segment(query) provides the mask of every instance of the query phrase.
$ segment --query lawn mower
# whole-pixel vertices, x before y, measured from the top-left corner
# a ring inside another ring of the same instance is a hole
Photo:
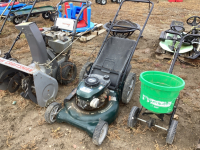
[[[136,74],[131,72],[131,65],[130,63],[135,50],[149,18],[153,9],[153,3],[148,0],[124,0],[120,5],[118,10],[112,22],[108,32],[101,47],[96,59],[93,64],[91,61],[84,64],[80,72],[79,77],[79,84],[64,100],[64,106],[62,109],[60,103],[55,102],[50,104],[47,108],[45,114],[45,119],[47,123],[62,122],[68,123],[86,131],[92,138],[93,143],[97,145],[101,145],[107,134],[108,130],[108,124],[111,124],[116,118],[118,113],[119,105],[120,100],[123,104],[128,104],[132,97],[135,85],[136,79]],[[131,27],[140,31],[140,33],[136,41],[125,38],[113,37],[115,36],[108,37],[111,31],[115,25],[114,23],[123,4],[123,3],[128,1],[131,2],[137,2],[150,4],[151,8],[141,31],[139,28]]]
[[[200,55],[200,39],[195,37],[190,36],[185,39],[184,40],[179,53],[180,55],[186,57],[184,58],[194,59],[198,58]],[[196,16],[193,16],[187,19],[187,24],[192,26],[192,29],[187,33],[183,32],[185,31],[184,24],[183,22],[176,21],[172,21],[170,28],[171,31],[179,32],[182,36],[186,35],[190,33],[195,34],[199,34],[200,28],[200,26],[198,26],[200,23],[200,17]],[[160,41],[159,45],[162,49],[156,52],[159,53],[164,53],[168,52],[170,53],[174,53],[173,46],[174,44],[176,48],[179,44],[179,40],[174,43],[173,42],[171,39],[173,39],[174,34],[166,33],[164,30],[161,34],[159,39]],[[178,38],[180,39],[179,35]]]
[[[39,29],[35,23],[30,22],[26,22],[15,26],[16,28],[21,31],[17,37],[8,53],[4,54],[4,58],[0,58],[0,90],[7,90],[12,93],[16,91],[21,87],[23,91],[20,95],[26,99],[29,99],[43,107],[47,106],[54,101],[58,91],[58,82],[65,85],[71,82],[75,79],[76,75],[76,67],[74,63],[68,61],[70,56],[70,52],[72,47],[72,39],[65,34],[59,26],[53,26],[51,29],[51,33],[41,33]],[[24,33],[29,45],[32,57],[32,63],[28,66],[22,65],[15,59],[11,57],[10,53],[17,40],[20,38],[21,33]]]
[[[141,88],[140,99],[141,107],[133,106],[128,119],[128,126],[132,128],[136,126],[138,120],[147,123],[148,127],[150,128],[154,126],[167,131],[167,135],[166,142],[168,145],[173,143],[178,123],[178,121],[174,119],[174,116],[180,99],[179,96],[180,91],[184,88],[185,84],[184,80],[179,77],[172,74],[173,69],[176,61],[179,55],[180,50],[184,42],[187,39],[191,37],[198,39],[200,36],[199,34],[187,34],[183,36],[180,32],[177,31],[167,30],[165,34],[169,34],[174,35],[171,39],[167,37],[168,41],[170,39],[174,43],[179,42],[177,48],[173,43],[172,48],[174,51],[174,56],[171,64],[168,73],[157,71],[148,71],[141,73],[140,78],[141,84]],[[168,128],[162,127],[156,124],[156,120],[164,121],[164,116],[170,116]],[[138,117],[142,111],[144,107],[145,109],[142,114],[148,116],[149,120],[147,121]],[[171,27],[179,29],[180,25],[174,25]]]

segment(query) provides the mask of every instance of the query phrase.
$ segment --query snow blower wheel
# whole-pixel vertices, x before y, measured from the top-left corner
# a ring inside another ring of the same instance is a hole
[[[58,69],[57,74],[57,80],[58,80],[60,84],[66,85],[70,83],[76,78],[77,70],[76,65],[74,63],[70,62],[65,62],[61,63]]]
[[[47,108],[45,112],[45,119],[47,123],[51,124],[55,122],[56,120],[56,118],[55,118],[57,114],[61,108],[61,104],[57,103],[58,102],[54,102],[50,104]]]

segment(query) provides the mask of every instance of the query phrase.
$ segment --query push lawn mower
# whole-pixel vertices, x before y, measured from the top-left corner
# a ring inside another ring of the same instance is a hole
[[[199,57],[200,55],[200,39],[192,36],[190,36],[185,39],[184,40],[180,50],[179,54],[187,58],[191,59],[195,59]],[[196,16],[194,16],[187,19],[187,24],[192,26],[192,29],[187,33],[184,32],[185,30],[183,22],[176,21],[172,21],[171,25],[170,26],[170,30],[173,31],[180,33],[183,36],[189,34],[189,33],[194,34],[199,34],[200,28],[200,26],[198,26],[200,23],[200,17]],[[179,40],[173,43],[172,39],[173,39],[174,34],[167,33],[164,31],[163,31],[160,36],[160,42],[159,44],[160,46],[163,50],[156,51],[159,53],[165,53],[167,52],[174,53],[173,46],[174,46],[174,44],[176,49],[178,45],[181,37],[179,36],[177,37]]]
[[[79,83],[78,87],[73,90],[64,100],[64,108],[61,108],[61,104],[55,102],[49,105],[45,113],[45,119],[48,123],[61,122],[65,122],[75,126],[85,131],[92,137],[93,143],[97,145],[101,145],[107,134],[108,128],[108,124],[112,123],[116,119],[118,111],[120,101],[126,104],[130,101],[134,90],[136,79],[136,74],[131,72],[131,63],[130,65],[131,60],[140,38],[143,32],[148,20],[153,9],[153,3],[148,0],[124,0],[121,4],[112,22],[108,32],[104,41],[101,47],[97,57],[94,63],[88,62],[83,66],[79,75]],[[112,37],[108,38],[110,32],[115,25],[114,23],[123,4],[123,3],[128,1],[133,2],[138,2],[150,4],[151,8],[141,31],[139,28],[131,27],[140,31],[137,41],[123,38],[116,37]]]
[[[140,102],[142,106],[139,108],[136,106],[132,107],[132,109],[129,115],[128,122],[128,126],[132,128],[136,126],[137,121],[139,120],[143,122],[146,122],[149,128],[150,127],[155,126],[168,132],[167,134],[166,143],[168,144],[172,144],[175,136],[176,130],[178,123],[178,121],[173,119],[179,102],[179,92],[184,88],[185,84],[185,82],[180,78],[172,74],[173,69],[176,61],[179,55],[180,50],[182,45],[187,38],[192,37],[197,39],[200,38],[200,35],[196,34],[188,34],[184,36],[181,33],[169,30],[164,32],[166,32],[166,34],[170,34],[174,35],[172,39],[170,38],[174,44],[178,41],[179,41],[177,48],[176,48],[173,43],[172,48],[174,51],[174,56],[168,73],[156,71],[150,71],[144,72],[140,75],[141,85]],[[169,126],[167,129],[158,125],[156,125],[156,120],[158,119],[162,121],[164,120],[164,115],[170,115]],[[143,115],[148,115],[150,119],[147,121],[140,118],[138,118],[144,106],[145,110],[142,114]],[[181,38],[176,38],[179,37]]]
[[[21,86],[23,90],[21,96],[27,99],[29,99],[43,107],[48,105],[55,100],[57,93],[58,89],[58,85],[57,80],[62,84],[67,84],[71,82],[75,79],[76,75],[76,67],[73,63],[68,61],[70,55],[70,51],[72,47],[72,39],[67,36],[58,26],[53,26],[50,33],[45,34],[45,32],[42,34],[38,28],[35,23],[28,22],[17,25],[16,24],[16,28],[21,31],[12,46],[9,52],[5,54],[4,58],[0,58],[0,90],[8,90],[12,93],[18,90],[19,87]],[[22,33],[24,33],[28,42],[30,49],[33,61],[29,66],[25,66],[21,64],[15,59],[12,58],[10,54],[12,48]]]

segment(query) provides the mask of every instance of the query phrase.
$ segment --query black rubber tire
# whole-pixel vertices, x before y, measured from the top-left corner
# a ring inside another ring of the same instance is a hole
[[[98,146],[101,145],[105,138],[108,132],[108,123],[106,121],[100,120],[95,129],[93,135],[92,140],[94,144]],[[104,132],[105,136],[104,134],[103,140],[102,138],[100,142],[101,135],[103,134],[103,133]],[[106,130],[107,131],[102,130],[105,126]]]
[[[42,12],[42,17],[45,19],[49,19],[50,17],[50,13],[48,12],[44,12],[43,14]]]
[[[125,81],[125,82],[122,93],[122,103],[127,104],[129,103],[133,94],[135,86],[136,80],[136,74],[131,72],[130,72],[127,77]],[[131,83],[132,84],[133,84],[131,88],[130,90]]]
[[[116,3],[120,4],[122,0],[120,1],[121,0],[116,0]]]
[[[51,13],[50,16],[50,21],[54,22],[55,20],[55,16],[56,14],[55,13]]]
[[[128,126],[128,127],[132,128],[135,127],[136,123],[137,125],[137,117],[139,110],[140,109],[136,106],[133,106],[129,115],[128,120],[128,124],[127,122]]]
[[[60,64],[58,69],[57,72],[57,76],[56,74],[58,82],[63,85],[66,85],[74,81],[77,75],[77,69],[75,64],[71,62],[67,61],[69,62],[64,62]],[[69,80],[68,77],[68,76],[71,76]]]
[[[98,4],[101,4],[101,0],[96,0],[97,5]]]
[[[115,3],[117,1],[115,0],[111,0],[111,2]]]
[[[54,123],[56,120],[51,120],[50,116],[51,116],[52,111],[56,108],[58,108],[58,109],[57,113],[61,108],[61,104],[56,102],[54,102],[50,104],[47,108],[45,112],[45,116],[43,117],[45,117],[45,121],[50,124]]]
[[[176,120],[172,120],[171,124],[168,130],[166,141],[167,144],[172,144],[173,143],[176,132],[177,124],[178,126],[178,121]]]
[[[87,73],[86,74],[86,69],[89,73],[91,66],[94,64],[91,62],[86,62],[81,69],[81,70],[79,74],[79,83],[82,81]]]
[[[100,1],[101,5],[106,5],[107,4],[107,0],[102,0]]]
[[[15,16],[13,19],[12,23],[13,21],[13,25],[14,23],[16,25],[21,23],[21,19],[19,17]]]

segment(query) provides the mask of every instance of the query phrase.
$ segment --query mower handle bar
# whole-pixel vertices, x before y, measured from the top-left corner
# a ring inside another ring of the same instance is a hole
[[[188,34],[183,37],[181,36],[182,37],[178,46],[176,50],[176,52],[172,62],[169,69],[169,72],[171,75],[176,61],[178,57],[180,49],[182,45],[185,38],[191,36],[198,38],[199,37],[200,39],[200,35],[198,34]]]
[[[59,5],[61,5],[66,2],[74,2],[87,3],[85,4],[90,6],[91,4],[92,3],[88,0],[60,0],[60,1],[57,5],[57,9]]]

